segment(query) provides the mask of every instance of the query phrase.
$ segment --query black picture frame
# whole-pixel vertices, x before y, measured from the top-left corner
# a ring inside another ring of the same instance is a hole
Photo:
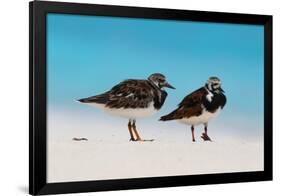
[[[272,56],[272,16],[268,15],[241,14],[200,11],[192,11],[168,9],[118,6],[73,3],[57,2],[34,1],[29,3],[29,16],[30,30],[29,34],[30,46],[29,52],[30,63],[29,72],[30,76],[29,109],[30,113],[29,118],[30,129],[29,134],[29,193],[33,195],[44,194],[72,193],[85,192],[149,188],[178,186],[241,182],[260,181],[272,180],[273,171],[272,160]],[[57,13],[87,15],[115,16],[124,17],[176,20],[199,21],[225,23],[250,24],[255,24],[264,25],[264,171],[252,172],[245,172],[214,174],[194,175],[140,178],[128,179],[89,181],[54,183],[47,183],[46,178],[46,164],[47,160],[46,153],[46,53],[46,13]]]

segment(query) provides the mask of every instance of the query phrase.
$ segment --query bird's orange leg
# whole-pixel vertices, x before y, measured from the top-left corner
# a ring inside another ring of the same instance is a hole
[[[207,128],[207,124],[204,124],[204,134],[203,132],[201,138],[205,141],[212,141],[208,135],[207,133],[208,129]]]
[[[191,127],[192,137],[192,141],[195,142],[194,128],[193,124]]]
[[[151,141],[151,142],[155,140],[153,139],[147,139],[149,140],[145,139],[146,140],[142,139],[140,138],[142,137],[140,137],[136,128],[136,122],[134,119],[133,122],[132,127],[134,132],[136,136],[136,140],[134,141],[145,141],[143,142],[147,141]]]
[[[136,139],[135,139],[133,134],[131,121],[130,120],[128,124],[128,128],[130,135],[130,140],[128,141],[136,141]]]
[[[136,128],[135,120],[134,119],[132,126],[134,132],[136,136],[136,141],[142,141],[142,139],[140,137]]]

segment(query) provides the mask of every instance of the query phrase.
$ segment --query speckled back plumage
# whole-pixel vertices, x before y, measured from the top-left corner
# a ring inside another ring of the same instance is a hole
[[[120,83],[115,86],[110,90],[102,94],[94,96],[79,100],[80,102],[89,103],[96,103],[103,104],[109,108],[125,108],[123,109],[130,108],[144,108],[148,107],[151,102],[153,102],[155,109],[160,109],[164,102],[168,94],[163,90],[161,90],[154,85],[154,84],[147,80],[141,80],[129,79]]]
[[[212,101],[212,102],[208,101],[206,95],[207,97],[208,92],[206,88],[205,87],[201,87],[201,88],[195,91],[188,95],[182,100],[178,106],[178,108],[169,114],[161,117],[160,120],[164,121],[171,120],[186,118],[188,118],[194,116],[198,116],[202,114],[202,109],[203,111],[202,105],[210,112],[215,112],[219,107],[223,108],[226,103],[226,98],[224,94],[222,93],[214,94]]]

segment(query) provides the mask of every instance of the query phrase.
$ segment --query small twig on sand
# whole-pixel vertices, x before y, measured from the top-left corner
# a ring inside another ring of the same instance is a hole
[[[76,141],[88,141],[88,139],[86,138],[76,138],[76,137],[71,140]]]

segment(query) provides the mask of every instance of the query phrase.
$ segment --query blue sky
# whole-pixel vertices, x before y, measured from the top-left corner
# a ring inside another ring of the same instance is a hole
[[[255,134],[255,128],[260,134],[263,129],[263,32],[263,26],[253,25],[230,24],[163,20],[122,18],[112,17],[48,14],[47,19],[47,45],[48,109],[78,112],[82,115],[90,112],[94,115],[100,115],[100,110],[79,104],[73,100],[105,92],[122,80],[130,78],[143,79],[156,72],[164,74],[169,82],[176,87],[176,90],[166,90],[169,94],[165,104],[157,116],[150,119],[154,120],[174,109],[184,96],[204,85],[209,76],[218,76],[222,81],[222,86],[227,97],[227,104],[216,123],[223,123],[235,120],[234,124],[239,124],[251,127],[251,134]]]

